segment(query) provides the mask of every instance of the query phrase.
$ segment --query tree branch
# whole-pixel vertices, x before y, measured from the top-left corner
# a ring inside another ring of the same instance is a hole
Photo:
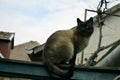
[[[88,59],[86,64],[84,65],[89,66],[93,63],[94,59],[98,56],[97,55],[99,52],[104,50],[112,46],[116,45],[116,43],[120,42],[120,39],[106,46],[103,46],[99,48],[93,53],[92,54],[89,59]]]

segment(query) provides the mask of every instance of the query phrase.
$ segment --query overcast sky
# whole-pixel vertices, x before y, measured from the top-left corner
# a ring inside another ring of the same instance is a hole
[[[0,31],[14,32],[15,34],[15,45],[18,44],[20,44],[31,40],[36,41],[37,41],[41,44],[45,43],[45,42],[50,35],[54,32],[58,30],[67,29],[69,29],[75,26],[76,26],[76,18],[78,18],[78,17],[82,20],[84,20],[84,11],[87,7],[87,9],[92,9],[96,10],[97,5],[100,0],[0,0]],[[118,3],[119,0],[110,0],[110,1],[109,5]],[[92,18],[95,14],[89,12],[88,15],[88,17],[92,16]]]

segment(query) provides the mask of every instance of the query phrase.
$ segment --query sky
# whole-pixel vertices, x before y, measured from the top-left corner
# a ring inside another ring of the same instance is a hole
[[[36,41],[40,43],[41,44],[45,43],[48,37],[54,32],[58,30],[70,29],[71,28],[75,26],[76,26],[77,22],[76,23],[76,18],[81,18],[79,19],[84,20],[84,13],[85,9],[89,9],[96,10],[96,8],[100,0],[0,0],[0,31],[10,32],[14,32],[15,34],[15,45],[30,41]],[[109,6],[114,5],[120,2],[120,0],[110,0]],[[89,12],[87,18],[92,17],[96,15],[95,13]]]

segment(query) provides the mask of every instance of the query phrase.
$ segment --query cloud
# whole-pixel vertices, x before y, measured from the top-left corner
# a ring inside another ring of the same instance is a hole
[[[41,44],[45,42],[48,37],[54,32],[61,29],[69,29],[75,26],[76,26],[76,18],[78,18],[78,17],[82,20],[84,20],[84,9],[89,7],[90,6],[86,5],[86,2],[77,0],[0,0],[0,29],[4,31],[16,32],[15,33],[15,44],[17,44],[31,40],[34,40],[40,42]]]
[[[2,0],[0,1],[2,5],[3,4],[7,6],[13,7],[26,8],[24,9],[28,8],[30,9],[31,8],[37,8],[35,7],[39,6],[39,2],[42,0]]]

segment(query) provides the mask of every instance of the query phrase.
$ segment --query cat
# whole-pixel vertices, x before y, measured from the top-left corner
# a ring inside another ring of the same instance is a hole
[[[76,29],[62,30],[57,31],[50,36],[47,40],[45,44],[44,50],[43,52],[44,64],[47,70],[50,74],[52,73],[60,77],[64,78],[68,79],[66,78],[71,78],[73,76],[75,63],[77,53],[81,52],[86,47],[87,47],[89,40],[89,39],[92,34],[94,30],[93,25],[93,18],[91,17],[90,19],[84,22],[82,21],[78,18],[77,19],[77,26],[74,28]],[[57,66],[60,65],[62,63],[68,62],[66,61],[70,61],[69,68],[67,72],[66,72]]]

